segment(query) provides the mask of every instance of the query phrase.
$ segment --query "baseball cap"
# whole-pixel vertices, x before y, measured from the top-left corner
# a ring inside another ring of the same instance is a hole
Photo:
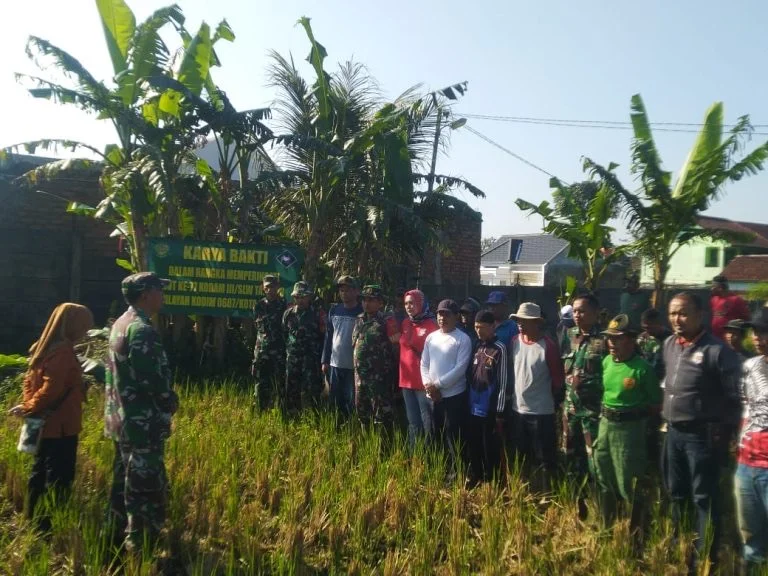
[[[263,284],[266,285],[279,284],[279,281],[276,275],[265,275],[263,279]]]
[[[486,304],[502,304],[507,302],[507,298],[505,293],[501,291],[494,291],[490,292],[486,301]]]
[[[170,284],[170,280],[161,278],[155,272],[139,272],[124,278],[121,284],[121,289],[125,298],[135,298],[145,291],[152,289],[162,289]]]
[[[460,308],[460,312],[468,312],[470,313],[479,311],[481,307],[478,301],[473,298],[469,297],[462,304]]]
[[[460,310],[458,304],[454,300],[450,299],[445,299],[440,302],[437,308],[437,312],[445,311],[449,311],[455,314],[458,314]]]
[[[628,315],[624,314],[619,314],[610,321],[606,330],[605,330],[600,333],[611,336],[630,335],[635,335],[639,333],[637,329],[631,326],[631,323]]]
[[[364,298],[377,298],[383,301],[384,297],[383,292],[381,286],[377,285],[367,285],[362,288],[361,297]]]
[[[353,277],[349,275],[343,275],[338,278],[336,282],[337,287],[344,285],[348,286],[352,288],[359,288],[359,284],[357,280]]]
[[[291,295],[294,297],[300,297],[309,296],[313,295],[313,291],[309,283],[304,281],[297,281],[294,285]]]

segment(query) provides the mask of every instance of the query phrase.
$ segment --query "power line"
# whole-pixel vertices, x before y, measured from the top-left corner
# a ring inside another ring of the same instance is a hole
[[[575,120],[504,116],[463,113],[457,112],[456,115],[472,119],[536,125],[617,130],[633,130],[632,122]],[[672,128],[671,126],[700,126],[704,124],[661,122],[651,124],[657,132],[697,133],[700,131],[684,128]],[[752,132],[751,135],[762,136],[768,136],[768,132]],[[755,124],[752,128],[768,128],[768,124]],[[724,128],[731,128],[736,125],[723,125]]]
[[[461,130],[466,130],[472,133],[486,142],[499,149],[521,162],[538,171],[552,178],[558,178],[558,177],[530,161],[515,153],[478,131],[471,126],[465,125]],[[563,184],[568,185],[570,184],[560,180]]]

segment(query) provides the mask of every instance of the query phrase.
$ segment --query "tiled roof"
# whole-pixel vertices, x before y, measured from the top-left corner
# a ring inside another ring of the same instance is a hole
[[[521,235],[505,235],[500,238],[486,251],[481,255],[481,266],[497,266],[505,264],[542,265],[547,263],[568,245],[566,241],[548,234],[525,234]],[[519,257],[514,261],[515,254],[510,254],[511,251],[516,253],[518,242],[520,246],[519,251]]]
[[[700,216],[697,223],[703,228],[715,230],[721,230],[746,234],[751,234],[755,237],[749,242],[741,242],[736,244],[741,245],[745,245],[763,248],[768,248],[768,224],[735,221],[723,218],[707,216]]]
[[[746,282],[764,282],[768,281],[768,255],[742,255],[734,258],[725,268],[722,273],[729,281]]]

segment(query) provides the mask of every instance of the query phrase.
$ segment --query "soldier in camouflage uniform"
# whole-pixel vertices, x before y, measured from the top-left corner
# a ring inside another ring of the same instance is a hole
[[[169,281],[159,278],[152,272],[143,272],[126,277],[122,283],[122,292],[130,308],[113,324],[109,341],[109,353],[105,392],[105,434],[114,440],[116,445],[110,507],[110,522],[113,529],[125,529],[125,547],[131,551],[138,551],[145,541],[154,544],[164,524],[168,490],[168,485],[164,462],[164,444],[171,431],[171,417],[178,407],[178,399],[171,387],[171,372],[159,335],[150,323],[149,317],[159,312],[163,304],[163,288]]]
[[[376,284],[363,287],[362,296],[364,312],[357,317],[353,330],[353,354],[356,410],[359,418],[364,425],[372,422],[377,425],[383,425],[386,430],[390,430],[393,422],[392,403],[393,393],[391,383],[395,367],[395,360],[392,343],[389,338],[398,332],[393,317],[386,318],[381,311],[384,302],[382,288]]]
[[[566,390],[563,420],[565,451],[568,467],[581,478],[593,475],[592,446],[598,432],[603,391],[602,376],[602,362],[608,351],[606,339],[600,332],[598,321],[600,310],[598,300],[592,295],[579,296],[574,302],[573,307],[575,326],[567,331],[563,344],[562,352],[566,377]],[[581,518],[586,515],[586,504],[582,497],[579,501],[579,510]]]
[[[313,292],[307,282],[299,281],[294,286],[292,293],[294,303],[288,307],[283,316],[283,332],[286,343],[286,369],[285,388],[282,395],[283,410],[293,414],[303,408],[319,405],[323,389],[323,381],[320,367],[320,363],[326,325],[325,312],[312,306]]]
[[[663,326],[662,314],[657,310],[652,308],[643,312],[641,316],[641,327],[642,331],[638,336],[636,340],[638,349],[641,355],[653,368],[659,381],[663,380],[665,372],[663,361],[663,343],[672,333]]]
[[[252,369],[252,374],[256,380],[255,387],[255,401],[262,410],[271,405],[275,391],[284,380],[286,356],[285,343],[282,330],[282,322],[287,306],[285,299],[278,294],[279,282],[277,277],[273,275],[266,275],[263,280],[263,288],[265,297],[258,302],[254,308],[254,320],[256,331],[256,339]]]

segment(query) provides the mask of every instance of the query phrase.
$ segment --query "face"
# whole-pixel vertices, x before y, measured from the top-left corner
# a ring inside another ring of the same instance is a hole
[[[669,309],[669,323],[674,333],[679,336],[692,337],[699,333],[701,328],[701,312],[697,310],[691,301],[687,298],[675,298],[670,302]]]
[[[634,352],[635,346],[635,341],[633,337],[628,335],[610,336],[609,334],[608,339],[608,344],[609,350],[615,361],[622,362],[630,358]]]
[[[718,283],[716,283],[712,285],[711,291],[713,295],[722,295],[726,292],[726,288],[724,284]]]
[[[656,321],[641,321],[641,329],[646,332],[652,336],[656,336],[662,333],[662,327],[660,323]]]
[[[278,293],[278,285],[274,283],[264,284],[263,289],[265,295],[268,300],[273,300],[277,297]]]
[[[596,323],[598,316],[598,311],[592,307],[588,301],[583,299],[579,299],[574,302],[573,307],[573,316],[575,325],[581,330],[585,332],[589,331]]]
[[[508,306],[505,302],[500,304],[491,304],[489,307],[494,316],[495,319],[498,323],[507,319],[509,314]]]
[[[438,324],[442,331],[446,332],[450,332],[456,327],[458,320],[458,315],[452,312],[447,310],[439,311],[438,310],[437,317]]]
[[[310,304],[312,296],[307,295],[305,296],[298,296],[294,298],[296,304],[299,309],[303,310],[308,308]]]
[[[356,302],[359,294],[359,290],[350,286],[345,284],[338,287],[341,300],[345,304],[352,304]]]
[[[472,327],[475,323],[474,321],[476,314],[470,311],[461,311],[460,314],[462,324],[467,327]]]
[[[493,324],[480,322],[475,322],[474,325],[475,330],[479,339],[483,341],[489,341],[493,338],[495,333]]]
[[[149,315],[153,315],[159,313],[163,306],[164,298],[162,289],[158,288],[153,288],[144,291],[137,303],[138,307],[144,311]]]
[[[724,340],[728,346],[733,349],[740,350],[742,346],[743,335],[740,331],[728,330],[724,332]]]
[[[418,313],[418,309],[415,301],[412,296],[406,296],[404,303],[404,305],[406,312],[409,316],[413,316]]]
[[[528,337],[537,339],[540,334],[540,322],[537,320],[519,318],[516,320],[518,326],[521,333],[522,334]]]
[[[377,298],[368,297],[364,297],[362,301],[363,309],[366,314],[372,315],[378,313],[382,306],[382,301]]]
[[[768,356],[768,330],[759,331],[755,330],[752,335],[752,340],[755,348],[758,353],[763,356]]]

